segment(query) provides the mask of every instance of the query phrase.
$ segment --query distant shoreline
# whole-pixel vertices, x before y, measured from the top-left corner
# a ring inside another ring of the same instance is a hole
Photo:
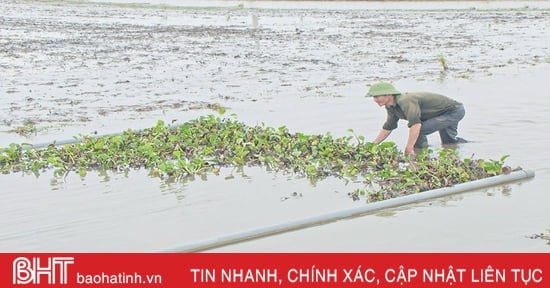
[[[300,0],[195,0],[81,0],[61,0],[58,2],[105,3],[110,3],[126,5],[139,5],[141,4],[154,6],[158,5],[163,6],[186,7],[215,8],[241,8],[246,9],[250,8],[255,9],[329,9],[340,10],[344,9],[348,10],[367,9],[413,9],[430,10],[453,9],[550,9],[550,1],[544,0],[459,0],[455,1],[433,0],[419,0],[415,1],[407,0]]]

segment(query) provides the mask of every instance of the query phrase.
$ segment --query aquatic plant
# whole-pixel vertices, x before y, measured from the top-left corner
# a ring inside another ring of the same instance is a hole
[[[27,120],[25,120],[22,125],[16,127],[12,130],[9,132],[14,132],[22,136],[29,136],[38,132],[38,130],[34,122]]]
[[[54,177],[62,177],[73,171],[84,178],[88,171],[95,169],[121,171],[133,169],[148,169],[151,176],[172,181],[192,176],[213,173],[226,166],[261,166],[271,170],[300,175],[315,181],[327,177],[335,177],[347,180],[362,180],[365,184],[364,188],[355,190],[349,194],[354,199],[364,198],[368,201],[376,201],[470,181],[503,173],[505,156],[498,160],[460,159],[456,151],[444,149],[436,153],[428,148],[414,159],[402,154],[393,142],[386,142],[376,145],[349,131],[353,135],[342,137],[334,137],[329,133],[322,135],[310,135],[298,132],[292,134],[285,125],[277,128],[261,125],[250,126],[231,118],[220,118],[209,114],[187,122],[179,126],[169,126],[161,120],[153,127],[138,131],[129,129],[118,135],[100,137],[82,136],[80,142],[59,146],[53,143],[43,148],[34,148],[27,144],[12,144],[0,150],[0,172],[5,173],[19,172],[39,174],[48,169],[54,169]]]
[[[438,54],[437,57],[437,59],[443,71],[447,71],[448,69],[447,61],[446,60],[444,56],[442,55],[444,54]]]
[[[550,245],[550,229],[546,229],[546,234],[544,233],[539,233],[528,236],[526,236],[527,238],[532,239],[540,239],[545,240],[548,242],[545,244]]]

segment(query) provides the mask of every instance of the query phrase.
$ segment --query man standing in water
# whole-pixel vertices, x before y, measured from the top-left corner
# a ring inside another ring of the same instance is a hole
[[[398,119],[408,120],[409,134],[404,153],[407,155],[415,156],[414,148],[425,148],[428,146],[427,135],[438,131],[441,139],[442,144],[446,144],[467,143],[465,139],[457,137],[458,122],[465,116],[465,110],[463,104],[445,96],[439,94],[428,92],[412,92],[403,94],[394,88],[392,84],[384,82],[372,84],[366,96],[372,98],[380,106],[385,106],[387,113],[387,119],[378,135],[374,141],[374,143],[378,144],[385,140],[397,126]]]

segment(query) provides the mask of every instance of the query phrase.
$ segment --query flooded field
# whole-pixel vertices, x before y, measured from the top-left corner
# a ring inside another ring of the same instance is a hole
[[[154,5],[115,3],[53,2],[10,0],[0,2],[0,147],[13,142],[46,143],[68,139],[81,134],[107,134],[153,126],[159,120],[174,124],[215,112],[221,106],[245,123],[287,127],[292,131],[349,136],[348,128],[372,140],[381,126],[386,113],[365,96],[366,85],[377,80],[393,81],[400,90],[429,90],[444,93],[464,103],[467,111],[458,133],[473,142],[458,147],[461,156],[497,159],[509,153],[507,163],[537,172],[532,180],[417,204],[372,215],[222,248],[226,250],[253,251],[549,251],[547,241],[529,238],[550,228],[549,196],[550,156],[545,152],[550,144],[550,91],[544,87],[550,74],[550,9],[541,2],[526,2],[518,6],[479,6],[474,2],[421,5],[334,3],[329,7],[305,7],[288,1],[264,8],[260,2],[219,1],[218,7],[191,7],[192,1],[158,2]],[[71,174],[64,179],[56,179],[46,173],[38,177],[20,174],[0,175],[0,251],[155,251],[214,237],[360,205],[346,194],[362,183],[345,183],[337,179],[326,179],[314,184],[297,177],[249,167],[222,170],[219,175],[172,183],[148,176],[147,171],[93,172],[84,178]],[[389,139],[403,147],[407,131],[403,124]],[[446,61],[449,69],[444,71],[438,58]],[[439,148],[438,139],[431,139],[432,148]],[[325,234],[342,235],[328,241]]]

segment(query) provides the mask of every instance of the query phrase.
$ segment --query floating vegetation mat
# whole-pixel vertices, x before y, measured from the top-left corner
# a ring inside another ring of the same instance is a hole
[[[275,128],[262,125],[250,126],[231,118],[220,118],[209,114],[177,126],[170,126],[159,120],[154,127],[138,131],[127,130],[120,134],[100,137],[81,136],[81,141],[72,144],[60,145],[51,144],[42,148],[34,148],[28,144],[11,144],[5,148],[0,148],[0,168],[3,174],[17,172],[39,174],[49,169],[54,169],[54,177],[63,177],[72,171],[84,178],[90,169],[124,171],[132,169],[148,169],[150,176],[173,180],[208,173],[217,174],[222,166],[261,166],[268,170],[295,174],[315,181],[327,177],[336,177],[348,181],[362,181],[365,186],[348,193],[355,201],[364,198],[369,202],[377,201],[466,182],[510,172],[510,168],[503,165],[507,155],[498,160],[460,159],[456,150],[444,149],[437,152],[427,149],[415,157],[404,156],[394,143],[386,142],[376,145],[349,131],[351,135],[346,137],[334,137],[329,133],[322,135],[309,135],[302,133],[292,133],[284,126]]]

